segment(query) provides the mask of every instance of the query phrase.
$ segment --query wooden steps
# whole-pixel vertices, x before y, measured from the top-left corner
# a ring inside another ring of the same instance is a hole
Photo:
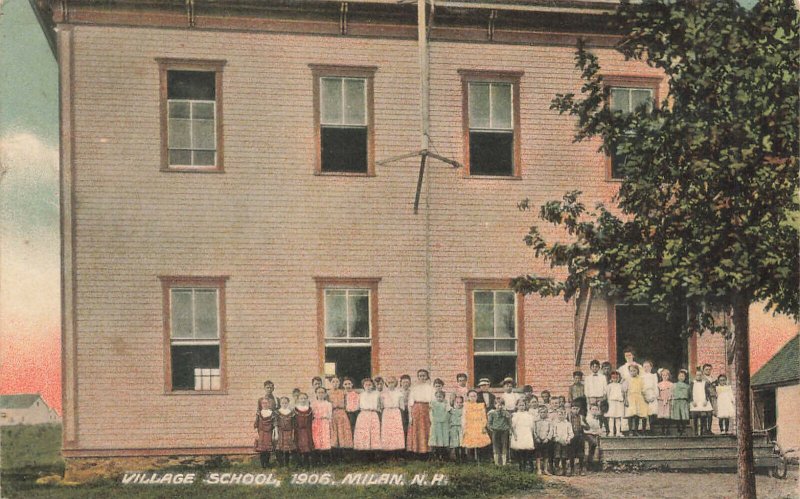
[[[634,467],[642,469],[681,470],[736,470],[737,450],[736,437],[728,435],[714,435],[701,437],[679,436],[604,437],[601,439],[602,459],[604,467]],[[774,446],[762,435],[754,436],[753,449],[756,467],[763,470],[775,468],[779,465],[779,458],[774,452]]]

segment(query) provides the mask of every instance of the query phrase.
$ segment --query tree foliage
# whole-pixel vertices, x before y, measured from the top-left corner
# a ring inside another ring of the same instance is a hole
[[[790,0],[765,0],[746,10],[734,0],[700,1],[662,0],[620,4],[614,19],[624,35],[617,49],[629,60],[636,60],[663,71],[668,85],[667,95],[651,108],[643,106],[631,113],[613,112],[598,58],[581,43],[575,62],[583,78],[582,95],[558,94],[550,107],[577,118],[576,142],[600,137],[602,153],[616,152],[627,157],[614,211],[599,204],[592,212],[581,203],[578,192],[567,193],[562,200],[549,202],[540,208],[540,219],[564,227],[572,237],[569,243],[548,243],[534,226],[525,239],[536,255],[569,272],[564,280],[532,275],[518,277],[513,284],[517,291],[570,298],[588,286],[633,302],[648,302],[666,312],[690,309],[689,331],[718,328],[708,310],[729,310],[735,302],[763,301],[774,310],[798,317],[798,211],[798,78],[800,55],[798,40],[798,14]]]

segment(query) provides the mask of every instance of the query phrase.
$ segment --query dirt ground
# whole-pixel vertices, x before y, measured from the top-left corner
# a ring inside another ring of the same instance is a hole
[[[649,498],[678,498],[683,499],[694,498],[711,499],[736,497],[736,488],[735,473],[659,473],[655,472],[627,473],[601,472],[575,477],[546,477],[548,497],[608,499],[626,498],[630,499]],[[800,498],[800,490],[798,486],[798,469],[795,467],[790,470],[786,479],[778,479],[763,475],[757,475],[757,493],[759,498]],[[538,495],[528,497],[542,497]]]

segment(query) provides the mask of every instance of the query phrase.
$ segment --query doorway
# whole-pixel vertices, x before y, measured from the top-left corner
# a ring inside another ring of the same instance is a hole
[[[654,311],[648,305],[616,305],[616,328],[617,366],[625,363],[623,350],[627,347],[632,347],[636,353],[635,360],[640,363],[646,360],[652,360],[654,373],[660,368],[666,368],[670,370],[673,380],[676,379],[678,370],[688,365],[688,343],[686,339],[681,337],[681,325],[673,322],[668,322],[665,315]]]

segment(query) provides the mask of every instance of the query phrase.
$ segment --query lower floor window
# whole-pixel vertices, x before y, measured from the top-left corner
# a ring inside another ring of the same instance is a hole
[[[516,384],[517,378],[517,355],[488,355],[476,354],[474,358],[474,379],[479,380],[482,378],[488,378],[492,386],[499,386],[503,379],[510,377]]]
[[[359,387],[362,379],[372,376],[371,369],[372,348],[369,346],[347,347],[333,346],[326,346],[325,351],[325,364],[332,366],[337,377],[341,379],[345,377],[353,378],[354,386]]]
[[[172,386],[174,390],[220,390],[220,366],[219,345],[185,345],[173,343],[171,347],[172,377]]]

